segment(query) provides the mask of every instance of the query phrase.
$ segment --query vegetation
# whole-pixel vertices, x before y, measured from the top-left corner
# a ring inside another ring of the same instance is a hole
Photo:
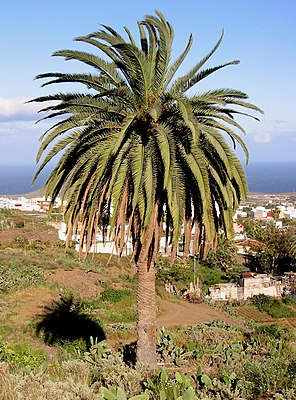
[[[46,238],[46,245],[31,249],[24,249],[13,239],[20,235],[19,229],[13,224],[2,231],[0,254],[2,267],[7,270],[10,264],[15,266],[6,277],[7,289],[0,294],[0,393],[4,400],[26,399],[31,400],[46,398],[53,400],[80,399],[92,400],[113,399],[220,399],[270,399],[294,400],[296,391],[295,319],[291,317],[276,319],[259,311],[254,305],[223,308],[237,312],[248,310],[253,312],[238,320],[238,325],[225,323],[220,320],[198,325],[165,329],[159,329],[157,337],[157,368],[135,368],[135,326],[127,316],[132,312],[135,320],[135,290],[137,283],[136,276],[128,259],[98,255],[92,260],[80,261],[74,253],[63,254],[61,246],[56,244],[56,234]],[[27,215],[25,219],[26,238],[30,241],[31,229],[40,239],[42,232],[50,232],[50,227],[39,218]],[[193,265],[186,265],[184,260],[176,259],[177,267],[173,269],[180,282],[192,277]],[[88,275],[88,283],[93,276],[93,285],[99,289],[99,295],[87,290],[83,280],[84,275]],[[295,301],[290,297],[285,297],[282,305],[295,312]],[[20,213],[12,212],[10,216],[13,222],[22,218]],[[55,283],[51,278],[63,272],[60,284]],[[32,271],[43,279],[26,279]],[[262,304],[271,303],[272,299],[260,296]],[[163,273],[167,272],[165,259],[160,259]],[[68,272],[74,279],[66,280]],[[40,300],[46,300],[41,308]],[[36,305],[32,301],[35,296]],[[74,280],[77,286],[72,286]]]
[[[252,301],[255,306],[261,311],[262,311],[266,312],[274,318],[288,318],[292,317],[296,318],[296,312],[295,312],[291,309],[284,303],[278,299],[262,294],[258,294],[253,297]]]
[[[279,229],[272,223],[265,223],[262,221],[254,221],[250,219],[242,219],[241,222],[245,228],[247,236],[252,239],[258,240],[262,245],[256,249],[256,254],[253,254],[249,259],[249,265],[252,269],[258,271],[256,272],[269,273],[275,275],[282,275],[285,271],[294,270],[296,265],[296,259],[293,250],[294,249],[293,244],[295,241],[295,226],[291,225],[285,226],[284,229]]]
[[[235,269],[239,267],[237,256],[237,250],[232,240],[228,239],[223,235],[220,235],[218,239],[217,247],[215,251],[211,250],[203,261],[203,265],[204,265],[210,268],[219,268],[224,271],[227,271]]]
[[[195,262],[196,276],[203,287],[205,293],[209,287],[218,283],[229,282],[236,282],[238,277],[246,269],[241,265],[239,263],[236,248],[231,240],[227,239],[221,234],[218,239],[217,247],[215,252],[212,250],[209,251],[206,258],[202,259],[198,256],[195,257]],[[173,263],[166,257],[160,257],[157,263],[157,282],[163,284],[171,281],[177,288],[181,289],[187,286],[189,282],[194,282],[194,257],[186,258],[177,257]]]
[[[28,371],[24,373],[20,365],[10,363],[10,372],[2,367],[0,383],[9,393],[11,399],[24,398],[29,400],[46,396],[56,400],[82,398],[91,400],[108,399],[177,399],[215,399],[219,398],[232,399],[242,398],[247,399],[261,399],[266,396],[271,399],[281,399],[292,400],[295,394],[296,362],[295,349],[288,343],[289,333],[276,325],[265,326],[249,331],[218,322],[187,328],[179,328],[171,331],[161,330],[158,339],[158,361],[165,365],[154,371],[129,367],[124,363],[123,352],[116,352],[104,342],[99,343],[93,340],[89,352],[64,355],[58,364],[46,364],[33,368],[34,374]]]
[[[233,118],[239,114],[246,115],[245,110],[260,111],[257,107],[247,102],[247,95],[240,91],[226,88],[208,91],[197,95],[188,95],[189,90],[216,71],[227,66],[238,64],[236,60],[218,66],[201,69],[221,44],[223,33],[213,49],[186,74],[178,78],[174,78],[192,45],[191,35],[185,49],[175,62],[170,63],[173,40],[173,28],[160,12],[156,12],[156,16],[147,15],[138,25],[141,45],[137,45],[129,30],[125,28],[127,40],[108,25],[95,33],[75,39],[101,51],[103,57],[82,51],[63,50],[53,53],[68,60],[76,60],[95,68],[93,73],[43,73],[37,78],[50,78],[44,85],[56,83],[80,83],[89,90],[85,93],[59,93],[34,99],[35,102],[54,101],[54,105],[44,108],[48,113],[45,118],[63,117],[43,135],[37,160],[52,146],[41,163],[36,175],[54,158],[60,153],[60,158],[48,179],[45,192],[54,201],[62,189],[68,202],[65,216],[68,223],[68,244],[79,227],[79,245],[81,253],[85,243],[87,252],[97,235],[98,224],[109,225],[118,250],[122,251],[130,234],[133,238],[134,256],[138,271],[137,307],[138,323],[137,357],[140,364],[156,365],[156,312],[154,264],[157,260],[159,245],[164,225],[166,238],[174,256],[183,225],[185,229],[185,253],[187,253],[194,232],[194,253],[206,254],[210,248],[215,249],[217,231],[222,229],[227,237],[232,232],[232,215],[240,199],[245,197],[247,188],[244,172],[239,160],[223,135],[229,136],[234,145],[239,142],[247,156],[247,149],[240,137],[233,129],[244,130]]]

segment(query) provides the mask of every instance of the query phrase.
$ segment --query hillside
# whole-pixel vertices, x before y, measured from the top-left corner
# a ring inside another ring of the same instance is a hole
[[[126,365],[133,362],[136,318],[136,270],[130,259],[106,255],[97,255],[80,260],[72,248],[66,255],[55,230],[43,216],[1,210],[0,215],[0,311],[0,362],[5,362],[0,369],[0,393],[4,393],[3,388],[15,397],[4,397],[0,399],[50,399],[54,400],[79,399],[91,400],[104,399],[98,392],[99,387],[121,386],[129,396],[142,393],[144,387],[149,388],[150,399],[158,399],[157,394],[161,384],[154,372],[150,372],[153,385],[147,381],[147,375]],[[275,319],[249,305],[238,307],[191,303],[168,294],[164,290],[164,284],[158,281],[158,324],[160,329],[158,346],[159,368],[165,368],[168,374],[165,387],[177,387],[181,394],[191,387],[202,398],[214,399],[222,393],[225,399],[261,399],[263,394],[282,396],[276,399],[294,399],[296,354],[295,349],[295,318]],[[106,340],[106,344],[98,345],[90,341],[90,335]],[[180,386],[174,375],[177,370],[187,386]],[[210,380],[206,386],[200,379],[207,375]],[[200,367],[204,375],[192,377]],[[266,374],[273,375],[273,385],[266,378]]]

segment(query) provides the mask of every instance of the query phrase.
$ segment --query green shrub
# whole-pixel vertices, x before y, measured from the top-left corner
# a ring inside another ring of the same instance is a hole
[[[263,294],[258,294],[253,297],[252,301],[255,306],[261,311],[266,312],[271,316],[274,318],[292,318],[296,317],[296,313],[278,299],[270,296],[267,296]]]
[[[157,400],[170,400],[187,399],[192,400],[195,398],[194,393],[194,389],[192,386],[193,382],[191,378],[181,374],[179,371],[175,372],[174,376],[170,377],[167,371],[164,369],[157,372],[155,376],[147,379],[145,385],[148,390],[148,393],[151,394],[151,398]]]
[[[204,290],[206,291],[209,287],[219,283],[221,283],[225,280],[222,279],[225,278],[225,272],[224,272],[219,268],[212,268],[208,266],[203,265],[199,267],[199,272],[198,270],[202,282],[204,286]]]
[[[126,365],[123,360],[123,353],[117,352],[107,346],[105,341],[101,342],[91,339],[92,344],[89,351],[82,355],[82,360],[88,363],[91,367],[92,375],[91,383],[93,383],[93,387],[107,387],[105,388],[119,387],[123,389],[128,396],[136,395],[142,392],[143,384],[142,384],[145,379],[146,375],[146,371],[139,368],[135,369]]]
[[[15,223],[15,227],[19,229],[24,228],[25,224],[25,222],[23,221],[19,221]]]
[[[25,237],[21,236],[16,236],[14,239],[15,243],[20,247],[24,248],[25,247],[29,244],[29,240]]]
[[[126,289],[120,289],[108,288],[104,290],[104,291],[101,295],[101,297],[102,301],[112,303],[117,303],[123,300],[127,297],[129,297],[133,295],[133,294],[130,290]]]
[[[277,339],[282,339],[285,334],[285,332],[283,328],[280,324],[274,324],[270,325],[263,325],[256,328],[257,333],[261,333],[269,335]]]
[[[282,301],[283,301],[284,304],[289,305],[296,305],[296,301],[294,300],[292,296],[288,295],[284,297]]]
[[[124,390],[119,387],[120,388],[115,388],[113,387],[109,389],[104,387],[101,387],[99,392],[102,399],[105,400],[149,400],[149,396],[147,393],[143,393],[138,395],[127,398],[127,396]]]
[[[180,365],[180,359],[185,353],[185,349],[178,345],[173,338],[169,332],[162,327],[159,331],[157,339],[157,354],[160,362],[173,363],[176,365]]]
[[[259,310],[263,308],[263,307],[267,307],[271,306],[272,302],[272,298],[271,297],[264,294],[260,294],[253,296],[252,301],[252,302]]]
[[[189,258],[185,261],[177,258],[173,264],[171,264],[170,258],[160,257],[157,266],[157,272],[156,277],[158,282],[162,282],[163,283],[168,282],[172,282],[175,284],[181,284],[186,285],[191,282],[193,282],[194,275],[193,272],[193,263]]]
[[[44,363],[47,359],[46,354],[42,350],[38,350],[32,349],[30,345],[25,343],[16,343],[16,344],[0,342],[0,362],[4,362],[8,363],[12,367],[19,367],[29,369],[33,369],[39,366]]]
[[[271,307],[265,310],[269,313],[268,314],[274,318],[294,318],[296,317],[296,313],[278,300],[275,300]]]
[[[294,386],[295,390],[295,374],[291,370],[291,363],[287,364],[287,360],[282,357],[275,358],[277,357],[267,358],[267,357],[263,360],[256,360],[246,363],[244,372],[246,381],[250,382],[252,386],[252,392],[259,395],[272,395],[286,389],[290,389]]]
[[[86,313],[92,314],[95,313],[97,317],[101,319],[106,323],[134,322],[136,321],[136,305],[135,292],[130,290],[124,289],[120,290],[112,288],[107,288],[102,294],[99,298],[85,300],[82,305],[83,309]]]

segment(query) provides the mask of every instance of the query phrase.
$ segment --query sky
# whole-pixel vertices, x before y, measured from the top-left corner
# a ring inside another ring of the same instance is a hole
[[[197,93],[211,89],[227,87],[241,90],[249,94],[249,101],[260,107],[264,112],[259,122],[244,117],[239,120],[247,133],[243,138],[250,152],[250,163],[264,161],[296,161],[296,78],[296,0],[212,0],[208,2],[196,0],[161,0],[157,1],[121,0],[104,1],[100,0],[53,0],[45,2],[38,0],[9,0],[1,3],[0,18],[0,164],[34,164],[41,134],[49,127],[48,122],[35,123],[42,116],[36,113],[41,106],[34,103],[26,104],[27,100],[50,93],[78,89],[65,84],[41,88],[41,81],[33,78],[38,74],[46,72],[62,72],[87,71],[81,63],[51,56],[54,51],[68,48],[94,52],[92,48],[73,41],[75,37],[97,31],[101,24],[109,25],[123,34],[123,26],[127,26],[137,38],[137,27],[136,22],[148,14],[154,14],[156,9],[160,10],[174,27],[175,35],[173,57],[181,53],[187,43],[189,35],[193,34],[193,45],[181,72],[186,72],[210,50],[217,41],[223,28],[225,32],[222,44],[206,65],[208,67],[239,59],[241,64],[222,69],[209,77],[193,91]]]

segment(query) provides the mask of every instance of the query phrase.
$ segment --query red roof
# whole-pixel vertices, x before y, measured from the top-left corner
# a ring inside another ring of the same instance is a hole
[[[249,247],[258,247],[263,246],[265,245],[261,242],[254,239],[245,239],[245,240],[239,243],[239,245]]]
[[[247,272],[246,273],[242,273],[241,276],[243,278],[251,278],[255,276],[256,274],[257,273]]]

